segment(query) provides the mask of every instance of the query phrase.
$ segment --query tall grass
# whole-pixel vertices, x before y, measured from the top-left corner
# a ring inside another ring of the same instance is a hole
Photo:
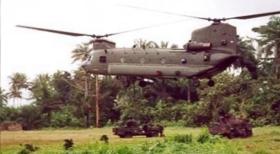
[[[131,154],[129,153],[138,154],[156,154],[161,153],[165,154],[190,153],[209,153],[213,154],[217,153],[232,154],[236,153],[245,154],[250,154],[248,153],[257,154],[276,154],[280,153],[280,127],[270,127],[254,128],[252,137],[248,138],[239,138],[230,140],[207,134],[207,130],[199,128],[169,127],[165,129],[165,138],[155,137],[157,138],[136,137],[125,139],[121,139],[117,136],[113,135],[111,128],[72,130],[50,130],[30,131],[8,132],[7,131],[1,132],[1,147],[0,151],[4,154],[14,154],[26,149],[36,149],[19,145],[31,144],[35,147],[40,148],[35,153],[41,154],[64,153],[73,153],[78,154],[82,153],[89,154]],[[64,139],[73,139],[73,147],[67,150],[64,149]],[[108,144],[100,140],[101,136],[105,134],[108,138]]]
[[[81,151],[78,150],[74,151],[80,153],[101,154],[173,154],[171,153],[178,154],[229,154],[233,154],[237,153],[232,146],[231,146],[226,142],[212,143],[208,142],[203,144],[198,142],[186,143],[181,143],[170,140],[165,140],[167,141],[163,141],[152,143],[146,143],[127,146],[121,145],[123,146],[116,146],[104,144],[95,143],[92,147]]]
[[[51,150],[47,149],[37,151],[40,153],[71,153],[94,154],[173,154],[171,153],[178,154],[233,154],[237,153],[235,149],[225,140],[223,140],[218,137],[213,137],[208,133],[204,131],[195,138],[194,138],[192,134],[180,134],[168,137],[167,136],[164,140],[160,140],[151,142],[147,142],[135,144],[126,145],[122,144],[118,145],[108,143],[104,143],[100,141],[96,141],[92,143],[80,145],[72,148],[71,151],[67,150]],[[219,140],[219,142],[216,141]]]

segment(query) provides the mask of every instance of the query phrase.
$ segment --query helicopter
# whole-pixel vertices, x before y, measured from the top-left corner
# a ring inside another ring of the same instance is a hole
[[[191,39],[182,48],[170,49],[148,48],[140,48],[135,46],[131,48],[116,48],[116,43],[103,38],[132,31],[139,30],[139,28],[137,29],[115,33],[111,33],[102,35],[78,33],[29,26],[17,25],[18,27],[42,31],[66,35],[73,36],[87,36],[93,38],[91,42],[93,46],[93,51],[87,60],[82,65],[82,67],[86,72],[94,74],[111,75],[115,75],[117,76],[128,85],[137,81],[139,81],[139,85],[143,87],[156,81],[157,78],[164,79],[170,79],[185,78],[189,79],[189,85],[190,89],[188,93],[190,101],[196,101],[198,97],[191,97],[191,95],[197,95],[196,90],[192,90],[199,83],[198,79],[208,79],[208,86],[215,86],[212,77],[222,72],[236,61],[241,61],[250,73],[253,79],[257,79],[257,67],[242,57],[237,51],[238,37],[235,26],[225,23],[225,21],[235,19],[243,20],[278,14],[280,13],[280,11],[269,12],[224,18],[209,18],[193,16],[149,9],[134,7],[134,8],[174,15],[213,22],[210,25],[197,29],[192,32]]]

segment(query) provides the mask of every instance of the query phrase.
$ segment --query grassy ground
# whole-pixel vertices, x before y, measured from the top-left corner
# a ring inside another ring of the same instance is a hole
[[[125,139],[120,139],[119,137],[112,134],[112,128],[104,128],[98,129],[94,128],[92,129],[70,130],[50,130],[28,131],[17,131],[13,132],[3,131],[1,133],[1,151],[3,154],[8,153],[16,153],[23,148],[20,144],[32,144],[39,147],[41,149],[36,153],[50,153],[55,152],[60,153],[65,150],[63,150],[64,139],[73,139],[75,145],[75,149],[81,149],[79,150],[87,149],[93,145],[101,144],[99,140],[102,134],[106,134],[109,138],[109,145],[113,147],[116,146],[126,146],[130,147],[139,144],[147,144],[152,143],[163,142],[164,138],[156,137],[158,138],[148,138],[141,136]],[[237,153],[244,153],[267,154],[265,153],[280,154],[280,127],[263,127],[261,128],[256,128],[253,130],[254,134],[253,137],[248,138],[244,139],[235,139],[229,140],[224,138],[223,141],[227,142],[229,146],[233,147]],[[172,127],[170,128],[166,128],[165,131],[166,137],[173,136],[179,134],[191,134],[195,137],[204,129],[200,128],[194,128]]]

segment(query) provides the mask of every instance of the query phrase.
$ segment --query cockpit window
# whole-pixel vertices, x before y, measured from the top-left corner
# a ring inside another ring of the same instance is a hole
[[[107,61],[106,56],[100,56],[99,58],[99,62],[102,63],[106,63]]]

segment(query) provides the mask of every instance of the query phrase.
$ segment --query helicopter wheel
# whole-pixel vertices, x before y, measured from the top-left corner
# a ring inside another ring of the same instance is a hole
[[[207,82],[208,86],[212,87],[216,84],[215,83],[212,79],[209,79],[208,84]]]
[[[139,86],[143,88],[144,87],[146,87],[148,83],[142,80],[140,80],[138,84]]]

